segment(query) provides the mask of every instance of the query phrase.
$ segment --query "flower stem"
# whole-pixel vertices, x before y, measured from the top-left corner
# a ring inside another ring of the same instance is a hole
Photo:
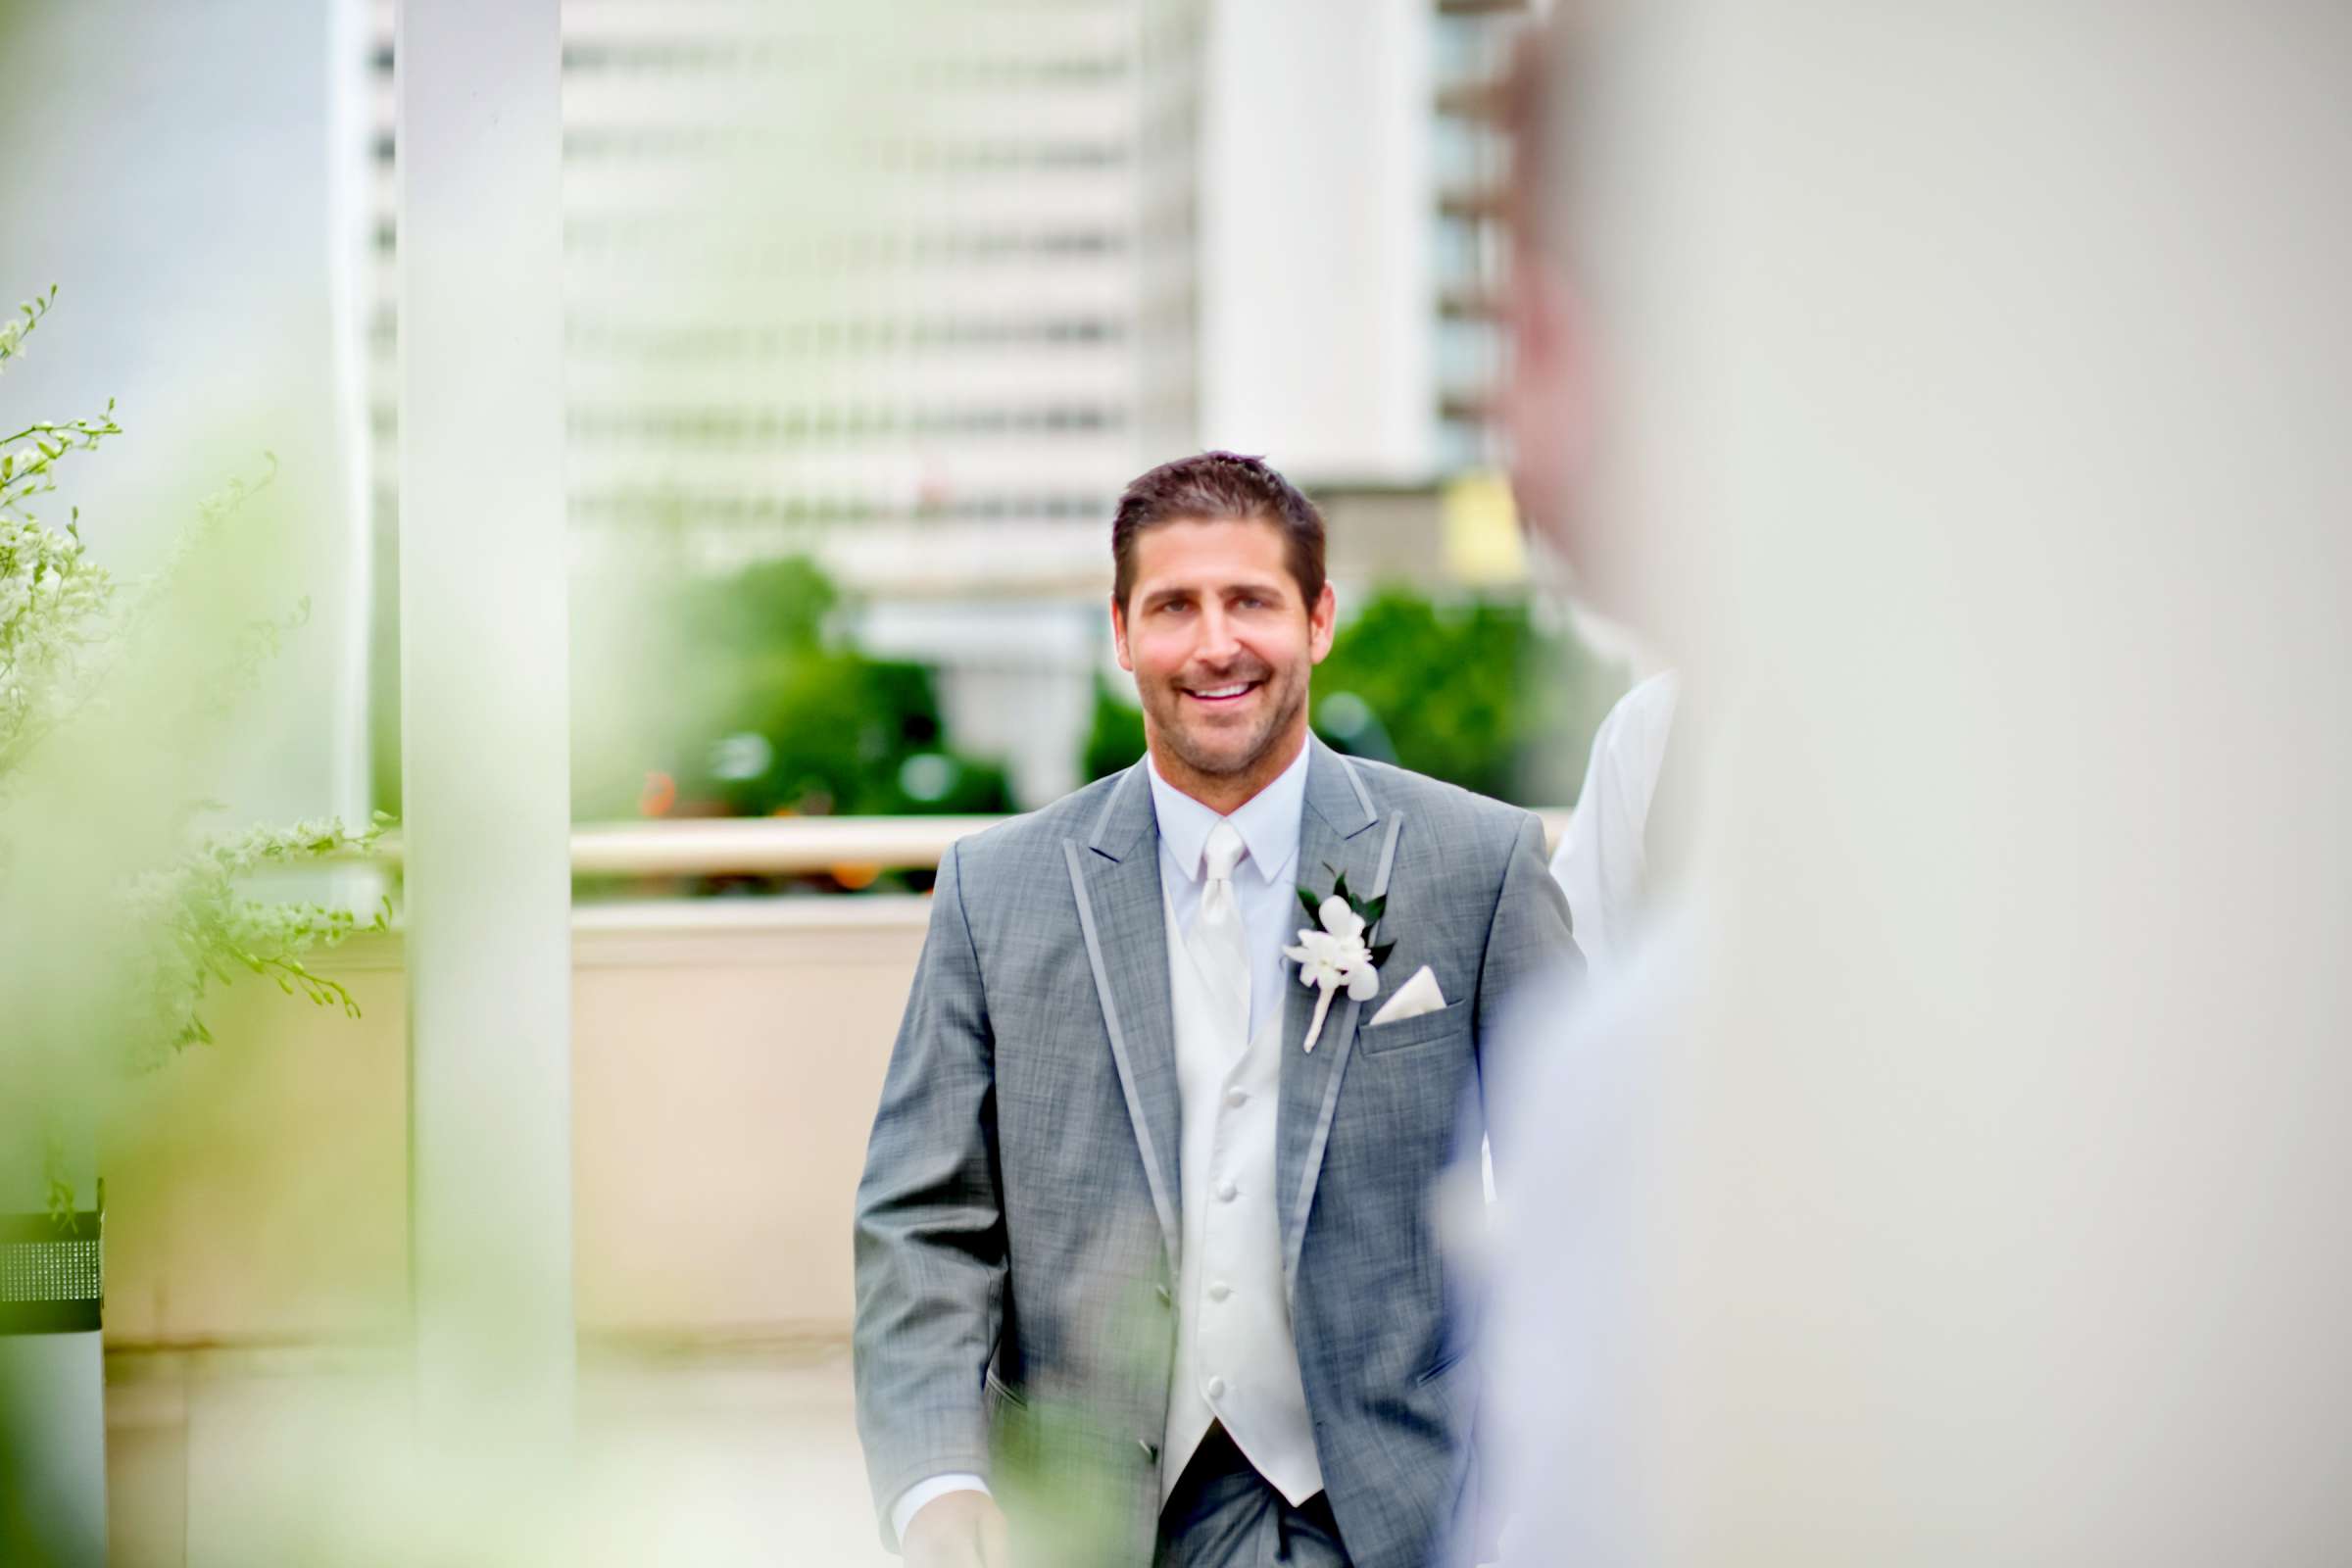
[[[1312,1053],[1337,987],[1335,980],[1326,982],[1320,986],[1317,1004],[1304,1042],[1303,1051]]]

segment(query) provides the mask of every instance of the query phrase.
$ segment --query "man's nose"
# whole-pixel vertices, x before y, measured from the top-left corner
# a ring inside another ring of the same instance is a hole
[[[1200,623],[1200,637],[1195,649],[1196,657],[1202,662],[1219,665],[1229,663],[1240,655],[1241,649],[1232,622],[1221,607],[1212,605],[1203,611]]]

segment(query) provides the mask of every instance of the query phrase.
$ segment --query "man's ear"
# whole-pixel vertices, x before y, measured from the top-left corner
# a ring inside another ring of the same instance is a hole
[[[1327,579],[1309,612],[1310,631],[1310,656],[1312,662],[1320,663],[1330,652],[1336,633],[1336,593]]]
[[[1124,608],[1114,590],[1110,603],[1110,616],[1117,659],[1121,668],[1132,673],[1135,667],[1128,644]]]

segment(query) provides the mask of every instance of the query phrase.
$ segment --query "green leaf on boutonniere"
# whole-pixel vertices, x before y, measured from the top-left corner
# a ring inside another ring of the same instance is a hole
[[[1306,886],[1298,886],[1296,890],[1301,906],[1311,920],[1321,923],[1323,906],[1336,897],[1362,922],[1362,934],[1367,940],[1385,914],[1387,897],[1385,893],[1367,900],[1353,895],[1348,889],[1344,872],[1326,863],[1326,868],[1334,871],[1334,884],[1332,894],[1319,896]],[[1388,950],[1385,946],[1377,950],[1368,949],[1375,966]]]
[[[1385,964],[1396,944],[1392,941],[1369,949],[1369,956],[1376,970]]]

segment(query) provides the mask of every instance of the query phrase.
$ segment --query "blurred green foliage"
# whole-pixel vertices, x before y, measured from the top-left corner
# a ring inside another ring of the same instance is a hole
[[[1142,758],[1147,747],[1142,711],[1132,698],[1132,688],[1123,694],[1099,672],[1095,678],[1093,710],[1088,733],[1082,747],[1080,765],[1083,778],[1090,781],[1127,768]]]
[[[1342,752],[1393,762],[1493,797],[1534,808],[1573,805],[1592,735],[1629,681],[1625,668],[1602,660],[1573,636],[1541,627],[1525,600],[1475,598],[1442,606],[1407,586],[1380,588],[1340,629],[1329,657],[1313,673],[1311,718],[1317,733]],[[1128,696],[1099,681],[1093,720],[1080,763],[1087,778],[1098,778],[1134,762],[1145,750],[1141,714]]]
[[[629,677],[574,681],[574,817],[585,820],[669,815],[998,813],[1016,809],[1004,765],[955,747],[927,665],[869,657],[845,632],[840,589],[808,559],[792,556],[713,578],[678,572],[631,638]],[[1550,629],[1522,597],[1471,597],[1441,603],[1406,585],[1385,585],[1346,620],[1313,682],[1314,728],[1339,751],[1388,760],[1499,799],[1542,808],[1573,804],[1592,734],[1630,676],[1563,629]],[[1143,719],[1124,681],[1099,677],[1079,763],[1088,780],[1130,766],[1145,751]]]
[[[858,650],[839,630],[840,594],[825,572],[803,557],[764,562],[721,578],[691,579],[661,596],[647,671],[621,723],[621,745],[611,744],[613,714],[581,712],[580,735],[603,731],[608,738],[575,765],[575,816],[620,818],[657,807],[664,814],[898,814],[1001,812],[1013,808],[1003,766],[956,751],[949,739],[930,669],[918,663],[874,659]],[[648,803],[647,780],[653,774],[668,779],[675,798]],[[582,704],[611,702],[611,692],[582,692]]]
[[[388,906],[368,918],[341,905],[254,895],[252,880],[366,855],[387,819],[354,830],[333,819],[202,832],[196,820],[224,808],[205,797],[219,760],[241,745],[262,669],[308,618],[307,598],[291,611],[273,600],[289,542],[270,515],[247,508],[270,481],[234,480],[205,500],[162,565],[134,583],[120,580],[89,554],[74,507],[55,518],[59,474],[120,433],[111,401],[104,416],[71,420],[0,420],[0,994],[10,998],[8,1025],[0,1031],[0,1149],[42,1147],[47,1209],[61,1220],[80,1205],[63,1148],[98,1124],[117,1067],[152,1068],[186,1047],[215,1042],[204,1015],[216,989],[243,972],[357,1017],[351,992],[308,963],[364,929],[388,929]],[[55,288],[0,319],[0,368],[12,368],[51,311]],[[0,1191],[0,1208],[22,1201]]]

